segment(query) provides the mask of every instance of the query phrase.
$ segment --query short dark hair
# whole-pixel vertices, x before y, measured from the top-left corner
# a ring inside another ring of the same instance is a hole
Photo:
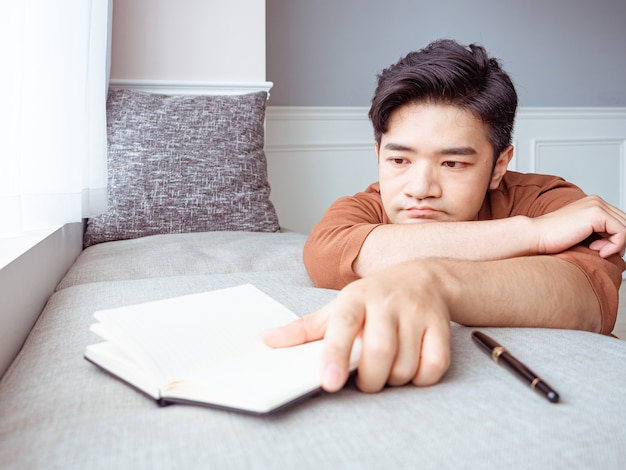
[[[488,138],[493,148],[495,158],[511,144],[512,135],[517,105],[517,94],[510,78],[497,59],[489,57],[482,46],[474,44],[465,47],[453,40],[443,39],[433,42],[423,49],[410,53],[378,75],[378,83],[372,100],[369,116],[374,128],[375,138],[379,145],[382,136],[388,129],[388,122],[393,111],[407,104],[426,103],[450,105],[469,111],[488,126]]]

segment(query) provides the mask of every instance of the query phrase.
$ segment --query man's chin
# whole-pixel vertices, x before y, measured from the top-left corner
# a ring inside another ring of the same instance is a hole
[[[393,223],[404,224],[417,224],[430,223],[441,222],[441,221],[434,219],[430,218],[416,217],[412,217],[408,218],[404,218],[404,219]]]

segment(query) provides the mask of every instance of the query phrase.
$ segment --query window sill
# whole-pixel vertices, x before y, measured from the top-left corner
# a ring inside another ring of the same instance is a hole
[[[16,260],[31,249],[61,228],[62,227],[57,226],[36,230],[30,231],[18,236],[4,238],[0,238],[0,270]]]
[[[0,318],[0,378],[18,352],[55,288],[82,250],[82,223],[78,222],[61,227],[34,231],[19,237],[0,239],[0,296],[3,302],[3,309]]]

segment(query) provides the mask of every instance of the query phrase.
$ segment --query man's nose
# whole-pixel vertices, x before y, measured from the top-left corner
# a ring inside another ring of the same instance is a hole
[[[419,199],[423,199],[435,197],[440,197],[441,193],[441,187],[439,182],[437,169],[430,165],[414,163],[407,175],[408,178],[405,187],[405,195],[412,198]]]

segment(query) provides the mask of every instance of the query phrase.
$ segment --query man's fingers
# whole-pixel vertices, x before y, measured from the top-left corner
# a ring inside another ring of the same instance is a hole
[[[422,340],[420,359],[416,375],[413,379],[413,383],[418,386],[428,386],[439,382],[449,367],[451,358],[450,351],[450,328],[448,322],[447,326],[442,325],[443,329],[427,329]]]
[[[626,245],[626,240],[623,236],[619,236],[615,235],[607,238],[602,238],[598,240],[593,241],[589,246],[590,249],[597,251],[602,258],[607,258],[613,255],[618,253],[623,256],[624,249]]]
[[[324,346],[322,360],[322,388],[330,393],[340,390],[347,380],[349,373],[349,362],[353,345],[362,327],[364,315],[364,307],[361,301],[353,299],[344,301],[345,291],[342,291],[338,297],[324,307],[328,320],[324,337]]]
[[[418,386],[431,385],[439,381],[449,367],[450,361],[450,326],[448,316],[435,312],[424,325],[424,315],[410,315],[405,302],[390,302],[388,296],[368,298],[367,285],[357,281],[341,291],[335,299],[319,310],[284,326],[267,331],[261,336],[267,345],[274,347],[288,347],[324,338],[321,366],[321,386],[325,391],[334,392],[344,387],[349,375],[351,353],[356,339],[361,335],[362,347],[356,382],[358,388],[365,392],[377,392],[387,384],[400,385],[411,381]],[[421,321],[400,322],[400,314]],[[409,303],[414,307],[415,301]]]
[[[367,316],[362,335],[363,348],[361,354],[356,382],[357,387],[363,392],[372,393],[380,391],[388,381],[391,368],[394,362],[399,344],[397,320],[393,311],[373,311],[382,307],[378,305],[368,305]],[[409,376],[405,382],[410,380]]]
[[[417,372],[421,349],[421,340],[423,333],[422,327],[418,325],[407,325],[399,328],[398,334],[400,347],[396,354],[396,357],[387,382],[391,386],[399,386],[404,385],[412,381]]]
[[[626,248],[626,213],[606,202],[597,196],[588,196],[548,214],[535,218],[540,222],[547,222],[547,224],[538,223],[542,227],[543,234],[539,234],[538,253],[559,253],[585,240],[589,235],[596,233],[605,241],[592,243],[590,247],[599,253],[601,257],[606,258],[614,254],[619,253]]]
[[[599,252],[601,257],[606,258],[614,254],[619,253],[626,247],[626,214],[619,209],[607,203],[597,196],[590,196],[589,199],[601,210],[593,230],[603,238],[592,243],[589,247]]]
[[[322,309],[308,315],[300,318],[286,325],[268,330],[261,334],[262,339],[269,347],[286,347],[293,346],[320,339],[324,336],[325,329],[328,316]]]
[[[358,308],[349,309],[355,303],[345,302],[335,299],[318,311],[294,321],[286,325],[263,332],[261,336],[263,341],[270,347],[289,347],[324,338],[324,346],[322,359],[321,384],[324,390],[331,392],[340,390],[347,380],[349,373],[349,365],[352,346],[360,329],[361,321],[357,320]]]

